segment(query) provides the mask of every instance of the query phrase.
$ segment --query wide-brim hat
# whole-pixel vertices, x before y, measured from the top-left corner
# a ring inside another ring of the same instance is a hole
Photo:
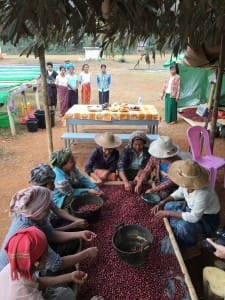
[[[107,132],[104,133],[96,135],[95,140],[96,144],[97,144],[102,147],[105,148],[111,149],[119,147],[122,143],[121,139],[117,136],[111,133]]]
[[[179,147],[177,145],[173,144],[171,138],[167,136],[160,136],[157,140],[152,142],[150,145],[149,150],[149,154],[157,158],[164,159],[173,157],[177,155],[179,151]]]
[[[171,164],[170,169],[169,167],[168,175],[169,179],[178,185],[186,188],[193,189],[200,189],[205,187],[209,185],[209,175],[208,171],[201,166],[196,162],[192,160],[180,160]]]

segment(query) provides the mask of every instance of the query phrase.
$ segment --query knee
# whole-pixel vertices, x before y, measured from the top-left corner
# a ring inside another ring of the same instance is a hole
[[[164,210],[175,210],[175,204],[172,200],[171,202],[167,202],[164,206]]]

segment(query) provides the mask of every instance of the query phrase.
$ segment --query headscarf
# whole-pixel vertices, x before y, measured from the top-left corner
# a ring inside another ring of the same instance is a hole
[[[70,149],[68,148],[63,148],[63,149],[53,152],[51,156],[50,161],[52,165],[52,166],[56,166],[60,168],[67,162],[72,155],[72,153]]]
[[[146,132],[140,131],[136,131],[132,132],[132,133],[129,139],[128,145],[132,148],[133,142],[136,140],[141,140],[145,143],[144,144],[148,146],[148,145],[150,142],[150,141],[145,133]]]
[[[34,263],[43,255],[47,248],[48,244],[45,234],[35,226],[31,226],[31,227],[20,230],[11,237],[7,243],[5,247],[5,251],[7,252],[10,265],[11,275],[12,280],[19,280],[19,274],[25,279],[30,280],[32,279],[31,268]]]
[[[33,186],[21,190],[16,193],[12,198],[10,204],[10,216],[15,217],[15,216],[22,215],[26,217],[36,217],[38,216],[47,209],[48,209],[52,201],[52,195],[51,191],[47,188],[38,186]]]
[[[40,186],[44,186],[50,182],[54,182],[55,176],[55,174],[53,170],[49,165],[41,163],[42,164],[39,164],[34,168],[31,170],[30,182],[35,185]]]

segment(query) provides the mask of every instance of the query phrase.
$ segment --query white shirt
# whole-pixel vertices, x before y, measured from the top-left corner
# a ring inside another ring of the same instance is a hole
[[[186,188],[180,187],[175,191],[175,192],[171,194],[174,200],[178,200],[185,199],[189,208],[191,209],[191,212],[183,212],[182,215],[183,220],[184,220],[191,223],[195,223],[199,221],[205,213],[206,214],[217,214],[220,210],[220,205],[218,197],[214,190],[210,187],[206,187],[198,190],[194,190],[192,193],[188,193]]]
[[[38,282],[36,281],[29,281],[22,278],[19,278],[19,280],[12,281],[11,277],[10,266],[9,264],[5,266],[5,267],[0,273],[0,299],[9,300],[29,300],[45,300],[42,296],[42,292],[38,289]]]
[[[91,83],[91,73],[87,72],[89,73],[81,72],[79,77],[79,81],[81,85],[88,83]]]
[[[67,87],[68,85],[68,77],[65,75],[63,78],[60,74],[58,75],[57,76],[55,82],[56,85],[58,86],[62,86]]]
[[[170,94],[171,92],[171,88],[172,82],[174,78],[172,75],[169,80],[168,85],[166,90],[166,94]]]

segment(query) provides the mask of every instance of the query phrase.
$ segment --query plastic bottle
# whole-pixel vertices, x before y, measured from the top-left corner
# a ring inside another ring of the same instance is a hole
[[[143,100],[141,96],[139,96],[138,100],[138,104],[140,107],[143,103]]]
[[[21,117],[24,117],[25,115],[24,105],[25,104],[21,103]]]
[[[27,113],[30,113],[32,109],[32,107],[30,103],[31,102],[27,102]]]

